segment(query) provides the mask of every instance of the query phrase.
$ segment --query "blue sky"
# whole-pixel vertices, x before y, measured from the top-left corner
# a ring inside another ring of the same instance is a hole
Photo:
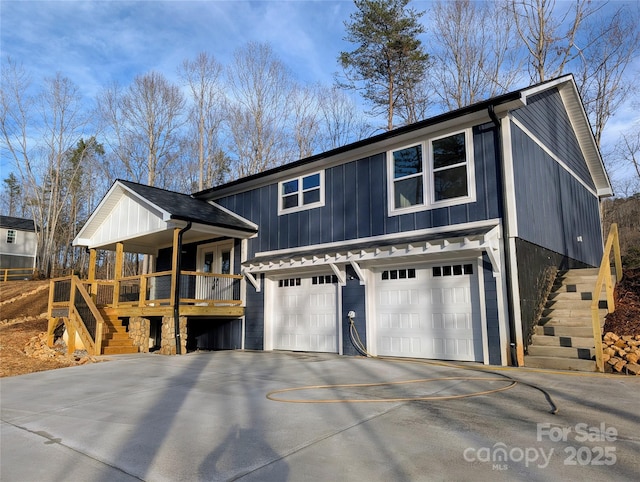
[[[201,51],[209,52],[221,63],[228,64],[235,49],[250,41],[270,43],[276,53],[301,81],[332,83],[332,74],[338,67],[336,59],[340,50],[348,47],[342,40],[344,33],[344,21],[354,9],[352,0],[288,1],[116,1],[1,1],[2,57],[10,56],[22,63],[35,79],[61,72],[81,87],[83,94],[91,96],[115,79],[126,86],[136,75],[155,70],[174,80],[178,66],[186,59],[191,59]]]
[[[116,80],[125,87],[135,76],[154,70],[177,82],[177,68],[185,59],[193,59],[199,52],[206,51],[224,65],[230,64],[234,50],[250,41],[269,43],[278,57],[290,68],[302,83],[332,84],[334,73],[338,71],[337,56],[341,50],[349,50],[352,46],[343,40],[345,33],[344,23],[355,9],[352,0],[272,0],[250,1],[191,0],[183,1],[137,0],[84,1],[70,0],[0,0],[0,48],[3,61],[9,56],[24,66],[35,82],[59,72],[79,86],[84,97],[91,101],[101,89]],[[604,138],[605,145],[616,139],[619,131],[627,128],[640,117],[637,110],[628,101],[609,122]],[[427,10],[431,1],[415,0],[410,5],[419,10]],[[5,178],[9,167],[6,159],[1,159],[0,177]],[[640,57],[629,72],[638,73],[640,65]],[[614,7],[620,3],[615,0],[609,6]],[[427,23],[428,14],[422,18]]]

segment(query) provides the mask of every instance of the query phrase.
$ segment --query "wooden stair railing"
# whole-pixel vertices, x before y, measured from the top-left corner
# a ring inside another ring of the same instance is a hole
[[[66,319],[68,334],[68,350],[71,354],[75,349],[75,335],[78,334],[87,351],[91,355],[101,355],[104,324],[104,319],[82,282],[75,275],[64,279],[64,283],[70,281],[70,291],[68,300],[62,300],[55,303],[56,308],[68,308]],[[53,309],[54,301],[52,296],[49,309],[50,317],[48,338],[50,346],[53,341],[53,333],[55,322],[53,315]],[[56,280],[52,280],[52,284],[55,285]]]
[[[607,305],[607,310],[609,314],[615,312],[614,291],[614,285],[611,274],[611,265],[610,258],[613,250],[616,281],[619,282],[622,277],[622,266],[617,224],[613,223],[610,228],[598,274],[596,285],[593,291],[591,308],[592,316],[592,324],[595,347],[595,354],[597,371],[604,372],[603,352],[602,341],[602,331],[598,309],[598,305],[599,295],[604,284],[606,289]]]

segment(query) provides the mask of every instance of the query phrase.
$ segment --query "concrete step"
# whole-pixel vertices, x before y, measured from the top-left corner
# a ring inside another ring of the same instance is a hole
[[[106,346],[102,348],[103,355],[127,354],[137,353],[139,352],[138,347],[132,346]]]
[[[550,293],[547,301],[573,300],[586,301],[592,302],[592,291],[580,292],[576,292],[560,291]],[[606,293],[603,292],[600,297],[600,301],[606,301]]]
[[[548,297],[539,324],[535,329],[525,360],[525,365],[538,368],[543,368],[586,371],[595,371],[591,304],[598,273],[597,267],[588,269],[572,270],[559,273],[553,285],[552,292]],[[598,313],[602,327],[607,312],[606,305],[606,291],[604,287],[599,294]]]
[[[599,274],[600,268],[596,267],[594,268],[590,268],[572,269],[558,272],[557,277],[559,279],[591,278],[596,279]],[[610,270],[612,277],[615,273],[615,268],[612,266]]]
[[[559,272],[558,276],[568,276],[577,275],[582,276],[586,275],[593,276],[597,276],[599,272],[599,267],[594,267],[592,268],[580,268],[565,270]]]
[[[532,337],[532,345],[537,346],[550,346],[565,347],[588,348],[594,348],[594,341],[593,337],[558,336],[540,335],[534,334]]]
[[[539,325],[544,326],[555,326],[588,327],[592,327],[592,320],[590,316],[589,317],[583,316],[585,317],[573,317],[545,318],[541,319]],[[602,326],[604,322],[604,314],[599,317],[600,321],[600,325]]]
[[[570,358],[590,360],[594,357],[594,349],[590,348],[562,347],[564,346],[542,346],[530,345],[528,348],[528,354],[532,356],[540,356],[555,357]]]
[[[595,286],[596,280],[593,280],[593,283],[589,282],[565,283],[560,283],[554,284],[552,288],[552,292],[569,292],[576,293],[589,292],[593,292]],[[606,291],[603,286],[600,297],[606,296]]]
[[[591,299],[581,299],[576,297],[572,298],[571,297],[553,298],[550,297],[545,305],[545,309],[553,309],[564,310],[568,309],[591,310],[591,306],[593,302]],[[598,305],[599,309],[607,309],[607,304],[606,300],[599,300]]]
[[[591,325],[587,326],[567,326],[562,324],[556,325],[552,324],[548,324],[543,326],[539,325],[535,327],[535,334],[537,335],[579,337],[585,338],[593,336],[593,331]]]
[[[595,361],[570,358],[564,358],[545,356],[533,356],[527,355],[524,357],[525,363],[525,367],[534,368],[538,368],[560,370],[565,370],[591,372],[596,372],[596,366]]]
[[[543,309],[542,318],[561,320],[582,319],[591,318],[592,314],[591,309],[578,306],[574,308],[563,308]],[[599,317],[603,317],[609,312],[605,309],[599,309],[598,312]]]

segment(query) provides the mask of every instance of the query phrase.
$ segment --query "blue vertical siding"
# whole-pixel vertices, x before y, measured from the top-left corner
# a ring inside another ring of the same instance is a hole
[[[342,289],[342,314],[341,312],[342,325],[343,355],[359,355],[359,353],[352,344],[350,337],[350,324],[347,316],[348,312],[353,310],[356,314],[354,321],[356,328],[362,342],[366,348],[367,341],[365,303],[365,286],[360,284],[360,281],[352,268],[348,266],[346,271],[347,277],[347,283]]]
[[[499,171],[495,142],[496,132],[492,123],[474,127],[473,132],[476,201],[461,205],[427,210],[395,216],[388,216],[386,152],[325,169],[325,206],[278,216],[278,201],[277,182],[250,191],[217,199],[218,203],[259,225],[259,235],[249,241],[249,258],[257,253],[318,244],[339,242],[368,237],[497,218],[501,213],[497,176]]]
[[[524,240],[593,266],[598,264],[602,254],[602,245],[599,215],[599,205],[598,198],[590,192],[533,141],[519,128],[512,126],[515,193],[517,204],[518,236]],[[580,235],[583,242],[577,241]]]
[[[253,286],[247,283],[246,296],[245,321],[245,349],[252,350],[264,350],[264,344],[264,274],[260,274],[262,290],[258,293]]]
[[[521,122],[531,132],[575,172],[581,180],[593,188],[595,187],[564,105],[557,89],[552,89],[540,93],[528,99],[527,106],[513,111],[513,116]]]
[[[483,267],[482,272],[479,276],[483,276],[485,304],[485,313],[487,325],[487,332],[489,355],[489,363],[493,365],[497,365],[501,364],[500,331],[499,326],[498,311],[497,290],[496,279],[493,275],[492,266],[486,254],[483,254],[483,259],[482,263]]]

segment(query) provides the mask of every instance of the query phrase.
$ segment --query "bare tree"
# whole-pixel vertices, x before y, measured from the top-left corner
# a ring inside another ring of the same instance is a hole
[[[172,175],[169,171],[170,167],[179,156],[181,129],[184,124],[184,111],[185,101],[179,87],[169,82],[162,74],[153,72],[143,75],[137,76],[125,91],[115,84],[105,89],[99,98],[98,102],[100,115],[108,130],[107,139],[118,162],[132,181],[143,182],[153,186],[170,187]]]
[[[296,148],[297,158],[301,159],[312,155],[318,149],[321,132],[321,119],[319,114],[318,107],[320,100],[318,96],[319,91],[315,88],[309,87],[296,86],[293,91],[291,97],[291,106],[293,138]]]
[[[331,87],[320,87],[318,96],[319,100],[319,108],[321,116],[321,128],[322,134],[321,149],[326,150],[333,149],[364,138],[370,133],[371,127],[361,117],[356,102],[336,86]]]
[[[34,96],[29,95],[30,79],[22,67],[9,60],[2,68],[2,82],[0,119],[3,155],[13,160],[23,182],[33,218],[38,228],[38,268],[47,276],[60,264],[61,229],[64,213],[68,210],[72,192],[69,185],[78,181],[80,169],[87,151],[82,149],[77,152],[76,162],[72,162],[69,153],[75,149],[88,124],[88,117],[76,85],[59,74],[51,78],[44,79],[42,89]]]
[[[602,5],[592,5],[590,1],[578,0],[561,4],[570,6],[563,12],[556,11],[556,0],[509,0],[507,5],[512,15],[519,38],[527,53],[530,77],[533,82],[541,82],[562,75],[568,64],[580,54],[574,47],[582,25],[588,17],[593,15]]]
[[[434,93],[448,109],[459,108],[507,91],[517,81],[522,62],[517,60],[516,55],[517,50],[513,48],[515,37],[507,11],[498,3],[479,3],[468,0],[439,1],[434,4],[432,15],[433,23],[431,35],[432,44],[435,48],[432,54],[433,64],[430,73]]]
[[[617,193],[624,196],[628,196],[640,193],[640,122],[636,122],[627,130],[621,133],[610,159],[611,170],[615,171],[619,174],[620,180],[616,188]]]
[[[223,66],[205,52],[199,54],[194,60],[185,60],[180,69],[180,76],[188,87],[192,103],[189,118],[189,123],[195,135],[188,138],[194,139],[197,146],[198,174],[198,190],[210,187],[222,177],[229,167],[219,163],[227,158],[221,152],[219,141],[220,130],[224,118],[225,96],[222,84],[222,75]]]
[[[294,156],[288,149],[290,144],[285,133],[289,119],[289,99],[292,91],[293,81],[290,73],[284,65],[275,55],[269,45],[252,42],[235,51],[233,62],[228,71],[228,79],[230,103],[229,110],[229,125],[231,140],[231,152],[235,159],[235,169],[231,174],[232,178],[244,177],[290,161]]]
[[[632,11],[623,5],[609,18],[600,18],[590,23],[583,41],[586,47],[584,50],[575,45],[580,54],[581,65],[577,77],[578,88],[582,96],[585,108],[591,120],[596,141],[600,145],[603,132],[608,121],[618,108],[629,96],[633,89],[637,87],[633,76],[625,75],[640,48],[640,31],[638,27],[639,18],[638,11]]]

